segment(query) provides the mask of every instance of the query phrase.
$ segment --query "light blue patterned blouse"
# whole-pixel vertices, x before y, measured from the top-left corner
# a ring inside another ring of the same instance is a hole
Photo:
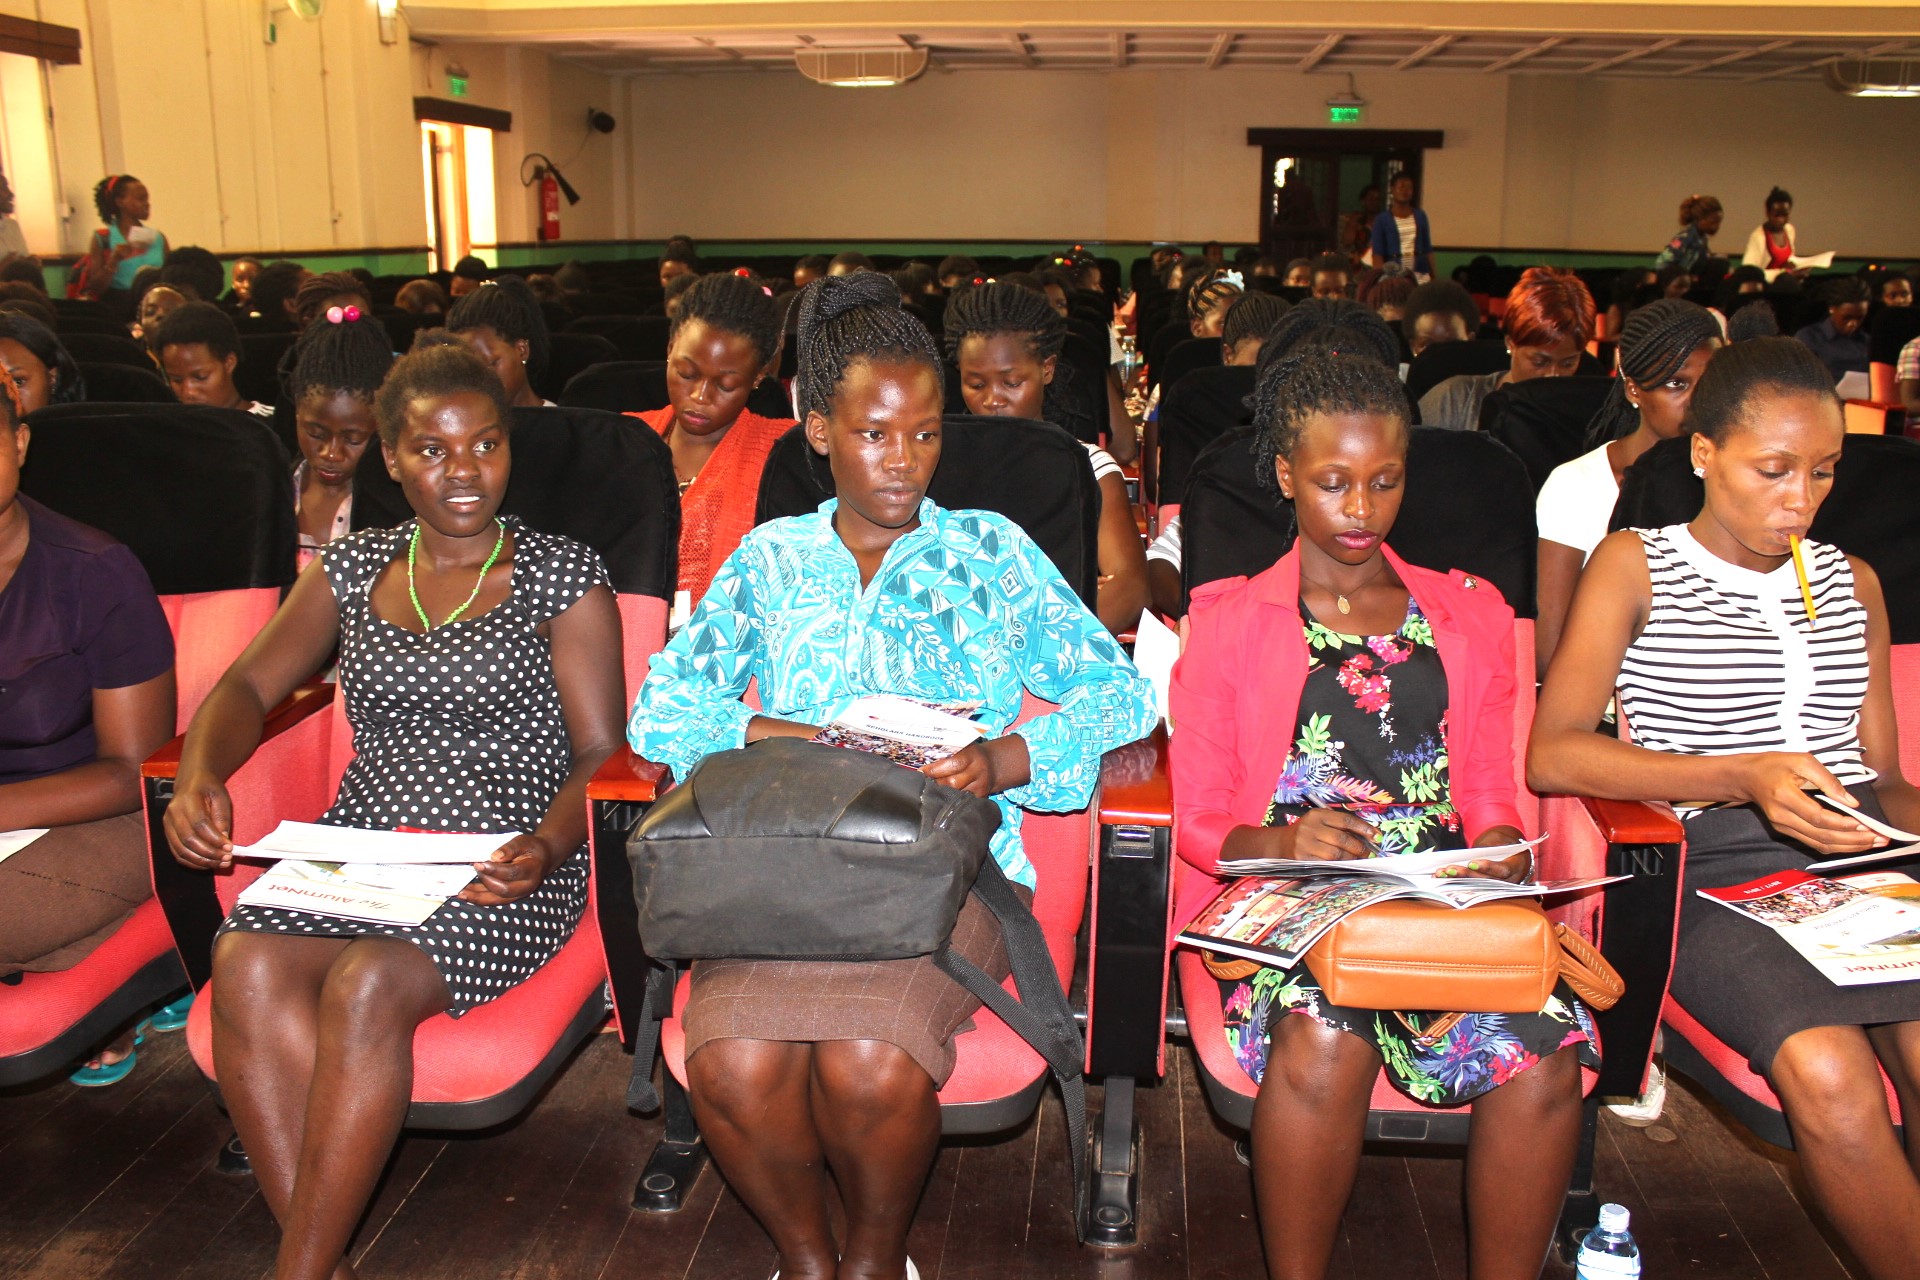
[[[1060,708],[1019,726],[1031,760],[1031,782],[993,797],[1004,815],[990,849],[1008,877],[1031,888],[1035,874],[1019,842],[1020,808],[1069,813],[1089,802],[1106,751],[1149,734],[1157,718],[1151,686],[1024,531],[995,512],[945,510],[924,499],[918,527],[895,541],[864,592],[856,563],[832,526],[833,499],[813,514],[774,521],[752,530],[724,563],[686,627],[654,658],[628,724],[632,749],[683,777],[708,753],[742,746],[753,711],[739,699],[754,679],[766,715],[815,724],[827,724],[857,697],[884,692],[938,701],[980,701],[979,720],[998,736],[1019,717],[1023,688]]]

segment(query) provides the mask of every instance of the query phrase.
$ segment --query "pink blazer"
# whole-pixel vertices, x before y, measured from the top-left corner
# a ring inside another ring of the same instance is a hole
[[[1212,900],[1222,883],[1215,873],[1223,841],[1235,826],[1262,825],[1293,738],[1309,659],[1299,609],[1300,575],[1297,549],[1258,576],[1214,582],[1193,593],[1189,640],[1172,674],[1170,760],[1175,812],[1176,930]],[[1447,741],[1452,800],[1469,839],[1500,824],[1524,829],[1515,802],[1515,675],[1514,614],[1495,587],[1483,579],[1456,571],[1446,574],[1411,565],[1383,549],[1430,623],[1448,681]]]

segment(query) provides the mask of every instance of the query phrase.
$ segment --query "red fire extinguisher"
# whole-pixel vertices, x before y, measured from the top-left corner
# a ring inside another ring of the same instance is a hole
[[[561,236],[560,215],[560,191],[558,182],[550,169],[542,173],[539,185],[542,218],[540,239],[544,241],[557,241]]]

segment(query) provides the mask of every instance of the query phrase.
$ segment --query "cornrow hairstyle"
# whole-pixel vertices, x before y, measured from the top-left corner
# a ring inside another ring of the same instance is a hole
[[[297,296],[305,270],[299,263],[287,260],[277,260],[260,269],[254,280],[251,295],[251,306],[263,317],[276,322],[287,317],[284,304]]]
[[[679,316],[672,329],[675,334],[689,321],[700,320],[709,327],[750,339],[763,369],[776,366],[783,335],[781,310],[762,286],[753,280],[730,274],[700,276],[679,299]]]
[[[1265,379],[1266,371],[1297,351],[1316,350],[1369,358],[1397,374],[1401,351],[1392,330],[1378,315],[1358,302],[1347,299],[1308,299],[1287,310],[1267,333],[1258,363],[1257,382]]]
[[[461,342],[457,345],[435,345],[422,350],[415,350],[395,361],[373,400],[380,439],[389,447],[396,446],[410,406],[418,400],[474,392],[488,396],[495,403],[501,422],[511,427],[512,415],[505,388],[491,367]]]
[[[1404,308],[1408,300],[1417,286],[1413,277],[1403,273],[1384,273],[1370,283],[1361,294],[1363,304],[1376,310],[1389,306]]]
[[[1685,198],[1679,205],[1679,223],[1684,226],[1693,224],[1722,209],[1721,202],[1715,197],[1695,194]]]
[[[876,273],[857,271],[846,275],[824,277],[809,284],[800,294],[797,319],[798,411],[803,421],[811,413],[830,415],[832,398],[850,367],[861,360],[894,359],[924,365],[933,375],[937,395],[944,390],[938,347],[922,323],[902,309],[894,282]]]
[[[1808,346],[1791,337],[1762,337],[1734,344],[1714,357],[1690,399],[1686,428],[1717,443],[1746,418],[1748,403],[1761,390],[1814,396],[1838,406],[1839,401],[1830,369]]]
[[[527,341],[529,354],[525,363],[529,380],[537,383],[546,369],[550,342],[548,330],[540,304],[525,281],[516,276],[507,275],[491,281],[454,302],[446,317],[446,329],[457,334],[484,327],[491,328],[509,342]]]
[[[102,220],[109,224],[115,223],[118,217],[116,201],[117,193],[129,185],[141,181],[130,174],[118,174],[105,177],[96,184],[93,190],[94,205]]]
[[[1778,203],[1784,203],[1790,206],[1794,203],[1792,195],[1782,187],[1775,185],[1768,193],[1765,200],[1765,206],[1769,207]]]
[[[59,404],[80,402],[86,398],[86,387],[78,364],[51,329],[32,317],[18,312],[0,312],[0,341],[16,341],[45,366],[51,376],[49,403]],[[1,383],[11,379],[0,378]]]
[[[1363,355],[1333,351],[1309,351],[1262,364],[1251,400],[1255,433],[1256,480],[1264,487],[1278,494],[1276,460],[1293,455],[1305,423],[1315,414],[1375,414],[1397,420],[1405,433],[1411,416],[1405,391],[1395,369]]]
[[[1068,335],[1067,321],[1054,310],[1043,291],[1004,279],[956,291],[946,307],[943,330],[948,358],[956,361],[961,344],[968,335],[1013,335],[1022,339],[1029,354],[1039,361],[1060,355]],[[1074,394],[1076,372],[1069,364],[1057,363],[1053,379],[1045,388],[1042,409],[1043,418],[1082,438],[1093,429],[1085,399]]]
[[[1692,302],[1664,298],[1632,312],[1623,325],[1618,342],[1619,377],[1613,379],[1605,400],[1588,425],[1585,448],[1591,450],[1632,433],[1638,426],[1638,413],[1626,396],[1625,382],[1628,378],[1644,391],[1671,379],[1698,348],[1720,339],[1719,325],[1710,312]]]
[[[304,329],[318,320],[326,302],[340,295],[353,295],[360,299],[362,312],[370,312],[372,307],[371,293],[358,278],[348,272],[329,272],[312,275],[299,287],[294,300],[296,322]]]
[[[1757,338],[1780,336],[1778,317],[1771,303],[1763,299],[1744,305],[1728,319],[1727,338],[1729,344],[1745,342]]]
[[[1225,268],[1212,268],[1197,277],[1187,291],[1187,312],[1190,319],[1197,321],[1211,312],[1222,300],[1242,295],[1245,287],[1234,280]]]
[[[240,351],[239,337],[235,323],[224,310],[209,302],[189,301],[168,313],[147,337],[147,347],[157,361],[168,346],[204,344],[215,358],[221,360]]]
[[[291,370],[285,380],[286,400],[297,406],[310,393],[330,397],[341,392],[371,403],[395,362],[389,335],[382,323],[369,314],[356,320],[336,322],[323,319],[304,330],[294,347]]]
[[[1264,341],[1277,322],[1289,311],[1290,305],[1285,299],[1276,295],[1256,292],[1244,294],[1233,302],[1224,316],[1222,336],[1223,347],[1231,347],[1252,337]]]

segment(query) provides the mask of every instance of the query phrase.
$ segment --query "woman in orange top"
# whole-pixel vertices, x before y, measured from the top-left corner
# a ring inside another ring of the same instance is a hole
[[[634,415],[661,433],[671,448],[682,504],[678,589],[688,593],[687,608],[699,602],[719,566],[753,526],[760,475],[772,446],[795,422],[762,417],[745,409],[754,388],[777,371],[783,330],[781,312],[764,288],[750,279],[730,274],[703,276],[680,298],[681,312],[671,337],[666,372],[670,406]]]

